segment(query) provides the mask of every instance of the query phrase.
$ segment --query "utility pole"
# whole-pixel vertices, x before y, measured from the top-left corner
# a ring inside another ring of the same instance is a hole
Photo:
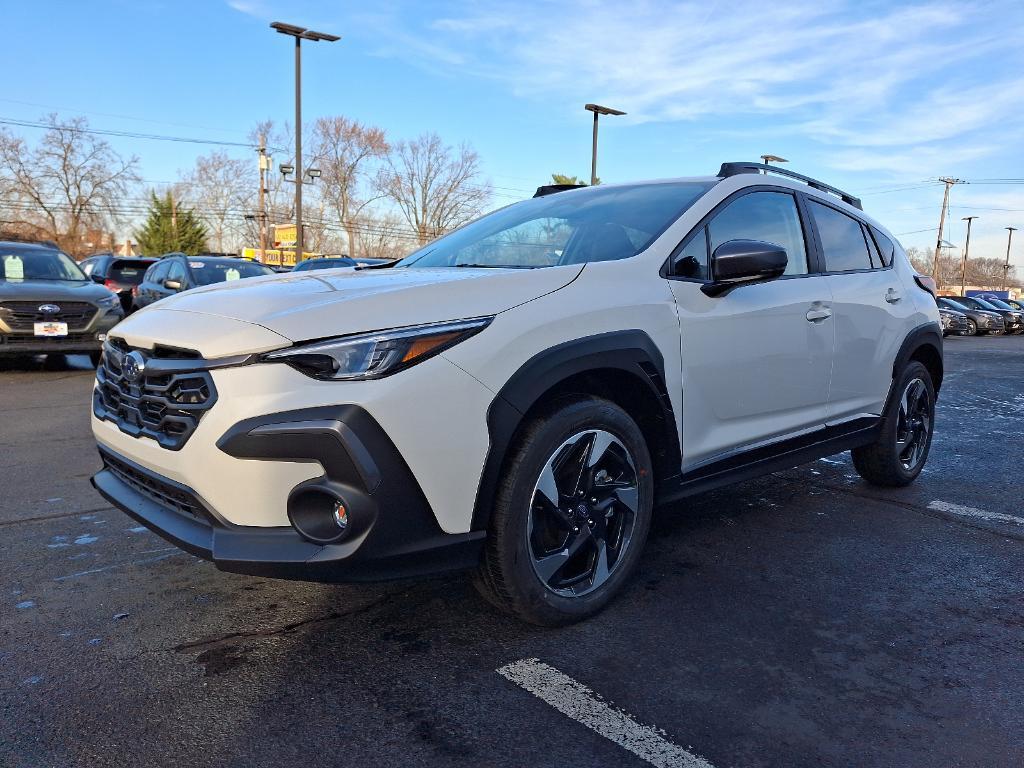
[[[1018,229],[1014,227],[1005,227],[1008,231],[1008,239],[1006,257],[1006,261],[1004,265],[1004,271],[1003,290],[1006,291],[1008,287],[1008,273],[1010,269],[1010,252],[1013,232]]]
[[[259,181],[258,204],[260,261],[265,263],[266,255],[267,216],[265,203],[266,183],[266,172],[269,168],[269,157],[266,153],[265,135],[261,134],[258,150],[259,156]]]
[[[951,185],[962,183],[962,180],[948,177],[940,177],[939,181],[944,183],[945,188],[938,232],[937,241],[933,262],[932,276],[938,286],[939,280],[939,265],[945,221],[948,205]]]
[[[169,197],[171,204],[171,213],[172,231],[174,234],[175,239],[177,242],[177,219],[176,202],[174,198],[173,188],[169,192]]]
[[[966,270],[967,262],[969,254],[969,249],[972,221],[979,216],[968,216],[961,219],[967,222],[967,229],[965,246],[962,263],[961,296],[965,296]]]
[[[302,189],[303,183],[301,132],[301,40],[333,42],[340,40],[339,36],[319,32],[280,22],[275,22],[269,25],[279,33],[295,37],[295,157],[294,168],[296,185],[295,198],[296,240],[296,263],[302,261],[304,252],[304,238],[302,218]]]

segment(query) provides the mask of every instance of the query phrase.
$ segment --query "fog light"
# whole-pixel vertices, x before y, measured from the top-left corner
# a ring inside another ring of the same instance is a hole
[[[344,530],[348,527],[348,512],[344,504],[340,500],[335,502],[333,510],[333,515],[335,522],[339,529]]]

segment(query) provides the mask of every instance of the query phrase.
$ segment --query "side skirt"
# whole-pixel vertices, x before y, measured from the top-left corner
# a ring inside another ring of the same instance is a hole
[[[657,491],[656,504],[664,504],[785,469],[871,443],[877,439],[883,423],[883,418],[863,418],[750,450],[708,463],[682,475],[664,481]]]

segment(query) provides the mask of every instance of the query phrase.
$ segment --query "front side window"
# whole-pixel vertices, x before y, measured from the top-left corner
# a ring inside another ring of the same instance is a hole
[[[872,263],[860,222],[830,207],[811,200],[808,205],[818,230],[827,272],[837,272],[872,269]]]
[[[704,226],[684,245],[678,249],[672,256],[673,274],[679,277],[701,280],[710,280],[708,261],[707,236],[707,226]]]
[[[167,277],[168,280],[175,280],[183,284],[186,282],[186,275],[184,267],[180,261],[173,261],[170,265]]]
[[[799,215],[794,197],[789,193],[760,191],[742,196],[730,203],[709,222],[708,227],[711,253],[726,241],[741,239],[762,241],[783,247],[786,251],[788,260],[785,275],[802,275],[808,272],[806,249]]]
[[[537,268],[630,258],[644,250],[716,182],[672,182],[652,184],[586,188],[553,194],[520,202],[485,216],[429,244],[399,262],[395,268],[427,267]]]
[[[167,273],[169,266],[167,262],[160,262],[150,270],[147,276],[148,281],[154,283],[159,284],[163,282]]]

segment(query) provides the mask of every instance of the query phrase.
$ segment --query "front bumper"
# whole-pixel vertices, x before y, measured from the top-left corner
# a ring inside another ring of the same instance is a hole
[[[290,507],[298,492],[319,488],[342,496],[350,511],[351,524],[346,536],[336,543],[319,544],[309,541],[290,526],[242,526],[229,523],[189,486],[172,480],[102,447],[103,469],[91,480],[95,488],[111,503],[182,549],[213,562],[220,570],[268,577],[326,582],[369,581],[416,576],[473,567],[479,562],[484,532],[444,534],[422,492],[394,445],[367,411],[352,405],[299,410],[250,419],[235,425],[217,443],[226,455],[270,466],[278,462],[316,462],[324,469],[323,475],[298,483],[287,496]]]
[[[49,337],[35,336],[31,330],[18,330],[7,327],[0,322],[0,355],[41,354],[68,354],[96,352],[101,349],[108,332],[123,319],[123,312],[118,307],[113,310],[102,310],[84,327],[71,327],[67,336],[59,337]]]

